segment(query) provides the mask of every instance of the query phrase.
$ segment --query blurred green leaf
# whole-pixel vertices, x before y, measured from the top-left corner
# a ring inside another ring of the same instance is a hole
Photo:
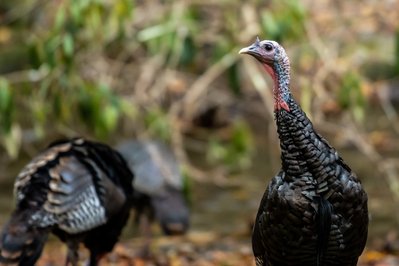
[[[289,39],[294,39],[297,41],[304,36],[304,22],[306,17],[306,13],[304,8],[302,4],[298,1],[294,0],[273,0],[273,11],[267,9],[263,10],[261,14],[262,18],[262,26],[265,36],[268,36],[267,39],[272,39],[278,42]]]
[[[9,108],[12,98],[11,91],[8,83],[5,79],[1,78],[0,79],[0,112],[4,112]]]
[[[225,56],[226,56],[227,51],[230,51],[232,48],[231,44],[225,40],[218,43],[217,43],[213,49],[212,58],[212,63],[219,61],[219,60]]]
[[[139,112],[132,104],[127,101],[122,99],[120,105],[121,103],[121,108],[122,112],[132,119],[136,119],[139,113]]]
[[[219,161],[224,161],[227,156],[228,152],[226,148],[220,143],[220,141],[213,137],[212,137],[209,142],[208,144],[207,155],[208,161],[214,161],[212,162]]]
[[[279,32],[279,27],[275,20],[273,15],[271,11],[269,10],[263,10],[261,14],[262,18],[262,26],[265,32],[265,37],[266,35],[268,39],[274,40],[278,38]]]
[[[118,17],[126,18],[130,18],[131,15],[133,10],[134,10],[134,1],[126,0],[119,0],[118,2],[117,0],[114,6],[114,11]]]
[[[170,139],[170,126],[167,113],[160,109],[153,109],[155,110],[150,110],[147,114],[145,118],[145,121],[146,127],[150,134],[159,138],[164,141],[166,141]]]
[[[107,131],[110,132],[114,130],[115,130],[117,123],[119,115],[119,111],[115,106],[111,105],[107,105],[106,107],[102,109],[102,120],[104,124]]]
[[[398,75],[399,75],[399,26],[396,32],[395,39],[395,53],[396,57],[395,74]]]
[[[96,113],[99,109],[99,103],[95,96],[91,93],[90,94],[91,89],[89,85],[85,84],[85,85],[80,87],[79,90],[78,107],[80,116],[84,123],[90,127],[93,127],[95,123],[96,117]]]
[[[168,34],[172,32],[176,29],[176,26],[171,22],[154,26],[142,30],[138,33],[137,37],[139,41],[143,42]]]
[[[4,135],[2,137],[2,141],[5,148],[9,157],[12,159],[16,159],[18,156],[19,150],[21,145],[22,135],[21,129],[19,125],[17,124],[13,124],[10,131]]]
[[[73,38],[71,34],[68,33],[64,35],[63,44],[63,49],[67,57],[72,57],[74,50],[74,42]]]
[[[361,122],[364,121],[365,115],[365,111],[363,107],[358,105],[356,105],[355,107],[354,105],[353,111],[354,117],[357,122]]]
[[[14,96],[13,98],[12,90],[10,86],[6,80],[2,78],[0,78],[0,124],[2,132],[6,133],[6,134],[10,133],[11,128],[14,118]]]
[[[42,63],[42,61],[37,43],[33,43],[29,45],[29,50],[28,52],[29,56],[29,60],[32,67],[36,69],[39,68]]]
[[[55,94],[53,104],[53,113],[57,120],[57,122],[66,122],[70,119],[71,115],[71,110],[73,110],[73,106],[71,106],[72,102],[70,101],[70,97],[61,91],[57,94]]]
[[[119,98],[112,93],[106,85],[102,84],[86,84],[79,88],[78,98],[79,102],[78,107],[79,113],[82,120],[88,128],[93,128],[96,135],[101,138],[105,138],[116,129],[117,124],[121,109]]]
[[[33,115],[36,121],[43,123],[45,122],[47,117],[46,108],[46,104],[41,101],[41,99],[35,99],[31,104],[33,112]]]
[[[234,123],[232,138],[231,143],[233,144],[230,150],[229,154],[231,154],[235,157],[232,162],[238,162],[238,167],[241,171],[241,169],[246,169],[251,166],[251,162],[250,158],[254,150],[253,140],[252,133],[250,129],[244,121],[239,120]]]
[[[34,124],[34,130],[36,137],[40,139],[44,137],[45,135],[44,127],[44,123],[40,121],[35,121]]]
[[[81,23],[83,20],[83,16],[81,13],[81,8],[80,6],[83,1],[79,1],[71,0],[69,2],[69,8],[72,16],[72,20],[73,20],[75,24],[81,24]]]
[[[365,104],[366,106],[366,101],[365,97],[362,92],[360,82],[358,75],[353,72],[347,72],[344,76],[342,80],[342,84],[338,96],[338,101],[343,109],[350,109],[352,112],[357,122],[362,122],[365,116],[364,112]]]
[[[246,169],[251,166],[251,157],[254,151],[254,147],[252,133],[251,131],[244,121],[238,120],[234,122],[233,127],[232,133],[229,141],[224,143],[214,136],[210,138],[208,145],[207,153],[207,157],[208,161],[215,163],[222,163],[232,172],[238,171]]]
[[[312,94],[312,90],[307,84],[303,86],[302,85],[301,102],[301,106],[303,110],[311,120],[311,112]]]
[[[54,113],[57,119],[58,118],[62,118],[62,100],[59,94],[55,95],[53,103],[53,107]]]
[[[47,64],[51,67],[49,68],[55,68],[57,64],[56,53],[56,48],[61,44],[61,40],[60,36],[55,36],[45,42],[44,45],[44,50],[46,59],[45,59]]]
[[[193,39],[190,37],[186,37],[184,41],[182,55],[181,53],[180,64],[187,66],[191,63],[193,62],[195,54],[195,47]]]
[[[190,169],[185,165],[180,165],[180,170],[182,174],[183,180],[183,187],[182,192],[186,203],[189,208],[192,208],[193,204],[193,194],[192,196],[193,185],[192,180],[193,180],[190,174]]]
[[[54,29],[55,31],[59,31],[63,26],[65,22],[66,18],[66,14],[64,6],[60,6],[60,7],[57,11],[55,18]]]
[[[240,85],[239,74],[237,64],[233,64],[228,70],[228,74],[230,87],[233,92],[237,95],[240,94]]]
[[[100,6],[98,5],[92,5],[90,7],[85,15],[86,21],[87,19],[87,23],[91,28],[91,32],[90,32],[93,37],[96,33],[100,33],[102,28],[102,22],[101,15],[102,11]]]

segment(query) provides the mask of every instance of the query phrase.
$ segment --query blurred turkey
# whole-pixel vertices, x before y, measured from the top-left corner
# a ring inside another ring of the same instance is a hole
[[[149,239],[150,235],[150,222],[155,218],[160,222],[163,232],[168,235],[177,235],[184,234],[188,228],[189,222],[189,214],[182,191],[183,187],[183,180],[180,172],[178,163],[174,155],[167,146],[157,141],[130,141],[118,145],[117,149],[125,159],[135,176],[133,185],[135,189],[135,208],[137,212],[137,217],[140,221],[141,230],[144,236],[144,253],[148,252]]]
[[[261,201],[254,228],[252,241],[256,264],[273,266],[278,265],[348,265],[355,266],[366,244],[368,223],[367,196],[360,181],[331,145],[320,135],[315,130],[311,122],[290,94],[290,63],[284,49],[276,42],[267,40],[260,42],[258,38],[253,45],[243,49],[238,53],[252,55],[261,63],[274,80],[274,112],[280,141],[282,165],[282,169],[272,180],[267,188]]]
[[[132,186],[133,176],[120,154],[103,144],[88,141],[81,139],[64,140],[52,143],[47,150],[32,160],[20,173],[15,181],[14,192],[16,199],[16,208],[0,234],[0,265],[34,265],[41,253],[49,233],[52,232],[68,245],[66,264],[77,265],[79,243],[83,243],[90,251],[90,266],[96,265],[102,256],[113,248],[128,218],[132,200],[133,190]]]

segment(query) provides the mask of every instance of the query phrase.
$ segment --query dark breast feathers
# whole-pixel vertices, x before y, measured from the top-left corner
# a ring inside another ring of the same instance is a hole
[[[367,205],[367,196],[359,180],[338,154],[334,148],[314,130],[312,124],[292,98],[290,103],[291,113],[283,111],[284,115],[276,113],[276,117],[282,152],[282,169],[272,180],[265,192],[260,205],[253,233],[253,247],[257,265],[357,265],[357,261],[364,248],[367,237],[368,218]]]
[[[122,157],[115,151],[105,145],[80,139],[61,141],[51,144],[49,148],[30,162],[20,173],[15,181],[14,192],[17,200],[16,209],[1,234],[0,241],[1,255],[9,255],[5,257],[0,255],[0,260],[3,264],[19,262],[19,265],[33,265],[39,256],[47,235],[51,231],[67,243],[69,249],[67,259],[67,263],[77,264],[77,250],[79,242],[84,242],[91,252],[91,265],[95,265],[102,254],[111,250],[117,239],[128,217],[133,190],[132,186],[133,176]],[[27,234],[32,234],[31,239],[24,239]],[[97,234],[102,230],[102,235]],[[34,254],[35,258],[31,258]]]

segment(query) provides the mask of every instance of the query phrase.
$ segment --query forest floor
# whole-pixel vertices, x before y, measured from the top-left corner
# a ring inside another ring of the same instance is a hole
[[[100,261],[100,265],[105,266],[111,265],[118,266],[184,266],[188,265],[199,266],[254,266],[255,262],[253,257],[249,238],[244,239],[230,238],[232,237],[219,238],[216,234],[212,233],[200,232],[202,233],[191,233],[183,237],[161,237],[153,238],[151,244],[151,255],[145,259],[135,255],[140,250],[141,244],[141,238],[126,239],[119,242],[111,253],[106,256]],[[53,266],[64,265],[65,261],[66,247],[61,242],[51,241],[45,247],[42,255],[36,265],[43,266]],[[360,258],[358,266],[394,266],[399,265],[399,257],[395,255],[368,249],[366,249]],[[80,261],[79,265],[86,265],[89,254],[87,250],[82,247],[79,252]]]

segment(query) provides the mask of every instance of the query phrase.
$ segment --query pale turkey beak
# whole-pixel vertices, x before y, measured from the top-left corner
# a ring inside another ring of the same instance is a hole
[[[263,63],[264,61],[262,56],[258,51],[259,47],[260,46],[255,43],[254,44],[248,47],[244,48],[239,51],[239,54],[247,54],[252,56],[260,62]]]
[[[242,48],[239,52],[238,54],[248,54],[249,50],[249,47],[244,47],[246,48]]]
[[[255,56],[259,55],[259,53],[257,51],[258,46],[257,46],[254,44],[248,47],[242,48],[239,52],[239,54],[249,54]]]

